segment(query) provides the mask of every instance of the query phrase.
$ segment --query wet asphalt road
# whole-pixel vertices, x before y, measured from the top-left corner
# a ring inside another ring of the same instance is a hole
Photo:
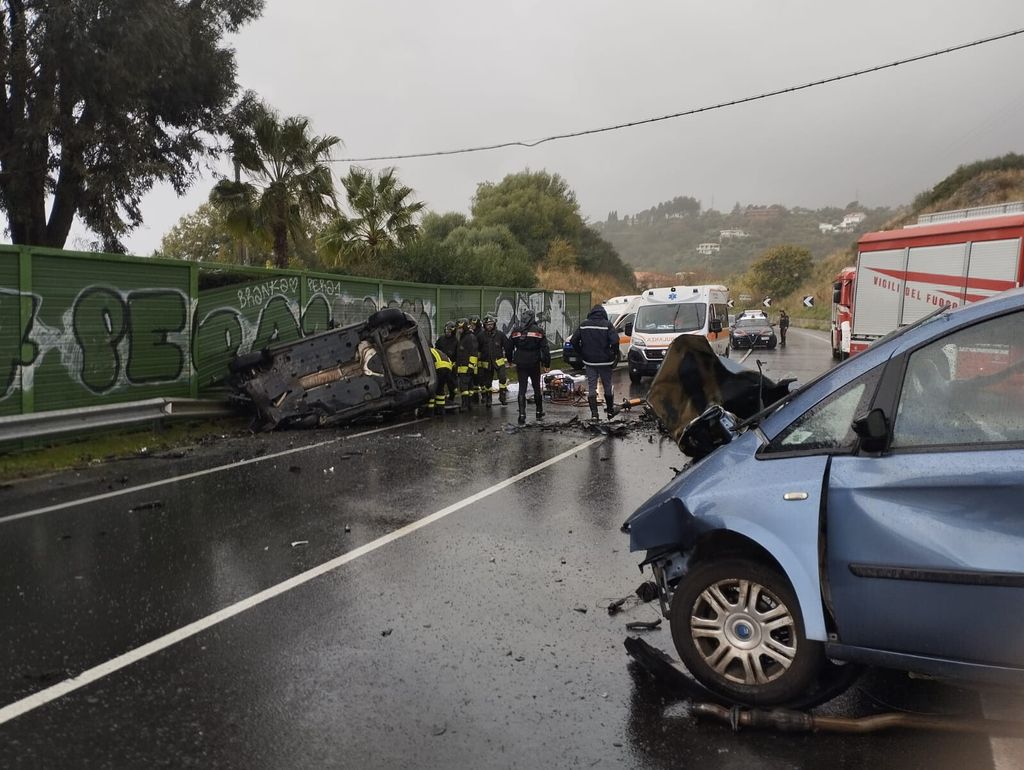
[[[740,733],[690,718],[684,700],[654,682],[624,655],[625,621],[656,619],[654,605],[627,605],[627,612],[611,618],[604,609],[612,598],[630,595],[642,578],[618,526],[686,460],[673,446],[642,427],[619,439],[598,439],[581,429],[506,431],[514,406],[414,423],[226,438],[190,452],[111,463],[0,491],[0,767],[228,766],[263,767],[864,767],[981,768],[994,766],[988,738],[902,732],[858,737]],[[826,710],[861,715],[892,706],[929,712],[979,714],[978,696],[893,675],[872,674]],[[754,353],[771,377],[809,377],[832,363],[823,336],[794,328],[788,348]],[[281,583],[340,557],[350,560],[293,587]],[[230,616],[188,636],[178,630],[231,606]],[[672,653],[668,628],[646,634],[648,641]],[[175,632],[150,653],[127,660],[118,657]],[[578,412],[571,406],[549,408],[548,423]],[[248,608],[236,605],[270,589],[280,592]],[[437,512],[442,516],[404,535],[401,529]],[[52,688],[68,682],[70,692],[45,702]],[[367,551],[366,546],[391,533],[396,538]],[[83,671],[96,680],[73,690]]]

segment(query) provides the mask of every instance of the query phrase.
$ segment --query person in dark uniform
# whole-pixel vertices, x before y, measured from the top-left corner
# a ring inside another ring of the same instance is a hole
[[[509,341],[507,336],[497,328],[497,319],[490,314],[483,319],[482,329],[478,335],[479,348],[478,375],[477,382],[482,391],[484,407],[489,407],[492,403],[492,382],[495,377],[499,383],[499,401],[501,405],[507,404],[507,381],[506,358]]]
[[[458,355],[458,345],[457,326],[455,320],[450,320],[444,326],[443,335],[439,337],[434,347],[446,356],[450,362],[455,362]],[[459,403],[458,398],[460,394],[454,368],[446,382],[446,386],[450,386],[446,396],[446,405],[453,406]],[[438,395],[443,393],[439,384]]]
[[[473,374],[471,386],[471,399],[472,403],[476,404],[481,402],[481,395],[483,391],[480,381],[480,377],[479,366]],[[475,314],[471,314],[468,318],[468,330],[476,337],[479,347],[479,337],[482,330],[482,324],[479,316]]]
[[[545,333],[537,322],[533,310],[527,309],[522,312],[518,323],[514,328],[509,339],[510,357],[517,369],[518,381],[518,403],[519,411],[518,424],[526,424],[527,385],[532,383],[536,404],[536,415],[538,420],[543,419],[544,415],[543,394],[540,383],[541,366],[550,367],[551,356]]]
[[[619,350],[619,334],[610,322],[606,311],[602,305],[595,305],[570,339],[570,343],[584,363],[588,384],[588,402],[593,420],[598,418],[597,380],[601,380],[606,406],[606,414],[609,419],[614,415],[614,402],[612,382],[612,372]]]
[[[456,361],[458,384],[461,396],[461,407],[467,410],[471,407],[478,361],[478,339],[469,326],[468,319],[459,319],[457,326],[458,342]]]
[[[780,340],[780,346],[785,348],[788,328],[789,328],[790,320],[785,310],[780,310],[779,324]]]

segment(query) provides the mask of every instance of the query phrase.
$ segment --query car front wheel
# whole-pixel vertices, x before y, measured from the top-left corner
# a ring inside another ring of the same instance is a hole
[[[677,586],[670,611],[670,621],[673,640],[684,663],[695,678],[716,693],[728,699],[751,705],[781,705],[795,701],[815,687],[824,666],[822,643],[806,640],[798,600],[785,578],[773,569],[753,561],[729,559],[696,565]]]

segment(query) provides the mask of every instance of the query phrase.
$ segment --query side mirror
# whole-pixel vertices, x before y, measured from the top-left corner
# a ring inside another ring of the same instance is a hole
[[[713,319],[710,324],[710,330],[715,333],[719,333],[723,331],[722,321],[719,319]]]
[[[633,323],[629,321],[624,327],[624,333],[626,337],[631,337],[633,332]]]
[[[861,438],[861,447],[868,451],[881,451],[885,449],[889,436],[889,430],[888,421],[881,409],[876,408],[856,418],[852,423],[852,427],[856,435]]]

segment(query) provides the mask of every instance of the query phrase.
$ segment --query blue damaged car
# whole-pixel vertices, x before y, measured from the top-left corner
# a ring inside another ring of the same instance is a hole
[[[757,706],[794,703],[846,664],[866,664],[939,677],[1024,685],[1024,289],[1016,289],[955,310],[943,308],[895,332],[741,423],[727,418],[709,432],[706,419],[693,421],[716,444],[637,510],[624,525],[633,551],[647,552],[641,566],[651,568],[679,656],[697,680],[724,698]]]

